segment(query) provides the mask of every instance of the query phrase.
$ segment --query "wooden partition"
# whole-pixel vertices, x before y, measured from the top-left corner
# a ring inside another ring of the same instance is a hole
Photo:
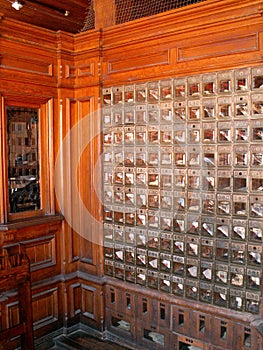
[[[99,50],[100,31],[88,35],[84,34],[78,37],[62,32],[55,33],[1,17],[1,60],[0,64],[1,124],[0,148],[2,189],[0,203],[0,227],[3,247],[18,243],[23,245],[30,261],[32,284],[32,303],[35,346],[39,348],[54,344],[51,336],[47,337],[43,344],[41,339],[50,333],[58,335],[64,327],[76,327],[80,322],[102,330],[103,301],[102,294],[102,282],[97,276],[102,276],[101,249],[99,243],[99,226],[100,209],[95,198],[95,192],[92,185],[95,175],[90,164],[96,162],[100,151],[100,145],[97,131],[99,120],[96,115],[99,98],[99,76],[98,72],[100,59]],[[8,182],[8,137],[6,131],[6,106],[16,106],[23,108],[37,108],[39,120],[40,181],[41,205],[40,209],[10,214]],[[14,295],[4,303],[17,303]],[[85,224],[83,215],[90,213],[89,222]],[[8,318],[13,316],[9,311],[6,322],[12,324]],[[98,237],[93,240],[91,228]]]

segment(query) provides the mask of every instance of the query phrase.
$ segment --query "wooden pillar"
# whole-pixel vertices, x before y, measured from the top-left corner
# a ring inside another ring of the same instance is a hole
[[[98,0],[94,1],[95,21],[95,29],[105,28],[106,27],[111,26],[115,24],[115,14],[116,10],[115,5],[115,0]]]
[[[23,350],[33,350],[34,348],[33,325],[32,302],[30,276],[28,276],[26,280],[23,284],[18,287],[19,300],[20,304],[20,317],[22,322],[24,322],[25,326],[25,331],[22,335],[22,342],[21,346]]]

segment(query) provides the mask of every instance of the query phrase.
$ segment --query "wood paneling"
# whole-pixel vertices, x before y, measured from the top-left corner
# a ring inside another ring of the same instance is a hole
[[[214,5],[204,2],[196,4],[196,9],[187,7],[166,13],[150,20],[142,19],[138,22],[127,23],[110,29],[105,29],[102,33],[103,59],[103,77],[104,85],[117,85],[129,81],[141,81],[152,78],[157,79],[176,75],[195,74],[215,69],[225,69],[234,66],[243,66],[244,62],[253,65],[260,60],[262,50],[259,38],[262,20],[259,14],[260,2],[243,1],[237,5],[232,1],[225,1]],[[154,26],[158,27],[158,31],[154,30]],[[159,54],[159,65],[157,58]]]
[[[5,54],[1,59],[1,67],[5,67],[5,69],[8,69],[19,70],[20,72],[35,73],[52,76],[53,74],[53,68],[52,64],[48,64],[48,62],[41,60],[34,60],[33,58],[29,59],[25,59],[25,56],[11,55]]]
[[[22,349],[33,349],[32,305],[30,276],[29,267],[29,261],[22,246],[17,244],[13,244],[3,249],[0,246],[0,290],[1,294],[0,303],[0,312],[1,316],[0,327],[0,348],[15,348],[20,345]]]
[[[46,268],[56,264],[56,239],[54,235],[53,236],[43,237],[39,239],[38,239],[27,241],[26,246],[26,251],[30,261],[31,269],[33,271]]]
[[[262,341],[258,337],[255,322],[258,316],[250,316],[245,313],[241,313],[231,310],[221,310],[217,307],[210,307],[201,303],[193,301],[183,304],[182,299],[177,299],[170,296],[159,295],[154,291],[136,286],[128,285],[124,282],[111,279],[107,281],[106,291],[107,295],[106,300],[106,329],[115,335],[122,338],[126,343],[133,342],[138,349],[158,349],[169,348],[179,349],[179,342],[199,347],[206,350],[211,349],[231,349],[246,348],[244,345],[245,334],[251,334],[251,349],[256,350],[258,345]],[[133,303],[132,308],[137,311],[132,313],[127,312],[125,296],[128,292]],[[205,329],[204,334],[200,329],[199,319],[205,320]],[[152,337],[147,338],[147,332],[156,335],[154,342]],[[163,336],[164,346],[160,344],[160,338],[159,334]],[[165,307],[165,312],[160,312],[161,307]],[[142,305],[147,303],[147,307]]]
[[[258,44],[258,39],[256,34],[252,34],[254,35],[250,35],[239,37],[234,38],[227,40],[216,41],[205,43],[202,45],[195,45],[188,47],[178,47],[178,62],[205,58],[214,57],[236,53],[240,53],[250,51],[254,51],[259,49]]]
[[[51,288],[38,293],[34,293],[32,297],[33,316],[34,326],[35,329],[40,328],[49,324],[52,324],[58,321],[58,316],[59,318],[58,311],[58,288]]]
[[[1,155],[2,173],[6,175],[6,161],[5,116],[4,109],[7,104],[40,107],[41,129],[45,131],[41,136],[41,161],[42,169],[41,178],[43,210],[28,219],[24,215],[17,217],[15,221],[8,222],[7,184],[6,177],[2,177],[6,189],[1,196],[1,231],[3,246],[21,242],[25,248],[30,260],[32,276],[34,331],[37,338],[61,327],[69,309],[70,319],[69,324],[73,324],[83,318],[83,322],[100,329],[103,310],[103,299],[101,283],[98,279],[92,282],[85,278],[78,283],[77,272],[79,268],[87,274],[102,274],[102,268],[99,256],[102,250],[93,242],[92,228],[96,228],[96,222],[86,221],[80,206],[82,205],[91,216],[100,212],[96,203],[90,199],[90,194],[96,192],[93,188],[94,174],[90,164],[99,157],[99,139],[93,140],[94,132],[98,136],[100,120],[94,117],[99,98],[99,32],[75,40],[74,36],[64,33],[57,34],[11,21],[7,19],[1,19],[1,46],[5,48],[1,53],[0,66],[1,75],[0,89],[2,93],[1,116],[2,128]],[[10,319],[15,324],[17,311],[15,303],[10,309]],[[66,138],[74,126],[77,131],[74,138],[67,143]],[[58,157],[62,144],[66,152],[62,160]],[[62,223],[62,216],[52,215],[61,210],[67,221]],[[81,121],[87,119],[84,130],[81,127]],[[84,145],[87,135],[92,141]],[[58,162],[60,167],[54,168]],[[58,184],[54,181],[58,176]],[[75,180],[75,188],[71,185]],[[57,197],[60,190],[61,198]],[[77,219],[78,225],[73,225]],[[72,286],[67,292],[68,285]]]
[[[11,328],[18,325],[20,322],[19,311],[19,307],[18,302],[12,302],[14,303],[6,304],[6,325],[7,328]]]
[[[81,311],[81,300],[82,302],[81,293],[81,285],[78,281],[77,283],[71,284],[69,288],[69,292],[70,312],[70,317],[72,318],[78,315],[80,315]]]
[[[94,319],[95,319],[96,316],[95,311],[95,306],[96,296],[95,291],[96,293],[96,288],[93,287],[88,285],[82,284],[82,301],[83,315],[89,318]]]
[[[101,326],[102,316],[104,305],[103,290],[101,285],[95,283],[91,280],[84,280],[80,278],[73,283],[69,283],[68,288],[68,307],[70,318],[76,320],[81,321],[85,324],[96,328],[101,330]]]
[[[139,56],[137,52],[128,53],[126,57],[121,57],[108,62],[108,73],[115,73],[125,71],[130,72],[131,70],[156,66],[159,66],[165,64],[169,64],[169,50],[164,51],[152,52],[151,48],[150,50],[144,50],[149,52],[146,52],[140,54]]]

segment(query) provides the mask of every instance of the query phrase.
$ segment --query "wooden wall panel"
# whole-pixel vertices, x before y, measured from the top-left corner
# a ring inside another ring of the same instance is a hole
[[[65,155],[63,156],[58,183],[61,199],[57,203],[65,217],[66,222],[63,229],[64,239],[64,263],[63,268],[66,273],[75,272],[79,267],[87,272],[97,273],[97,249],[92,243],[92,229],[94,225],[91,221],[92,211],[97,212],[97,206],[91,202],[92,170],[93,158],[98,149],[83,143],[92,135],[94,128],[93,113],[97,107],[99,92],[99,67],[100,57],[99,53],[100,31],[92,31],[75,36],[64,33],[59,33],[58,42],[59,85],[58,89],[60,109],[59,117],[55,122],[57,135],[60,142],[55,148],[58,156],[61,144],[65,149]]]
[[[33,315],[34,327],[35,329],[57,322],[59,317],[58,310],[58,288],[50,288],[52,289],[45,290],[41,292],[33,294],[32,299]]]
[[[154,38],[161,40],[161,43],[169,41],[175,33],[179,35],[187,32],[187,38],[195,37],[201,30],[205,30],[208,36],[215,30],[219,32],[226,29],[228,25],[239,28],[239,23],[246,19],[256,21],[262,16],[262,4],[260,0],[242,0],[237,3],[236,0],[215,0],[200,2],[192,6],[187,6],[153,16],[142,18],[138,21],[134,21],[108,28],[103,28],[103,39],[102,48],[107,50],[113,47],[120,47],[125,43],[136,44],[150,41]],[[228,35],[231,36],[231,31]]]
[[[178,47],[178,62],[197,59],[213,57],[217,57],[223,55],[227,55],[230,53],[239,53],[258,50],[258,39],[256,34],[252,34],[250,35],[236,37],[231,39],[223,40],[222,39],[219,41],[217,40],[199,45],[192,45],[188,47]]]
[[[83,32],[74,36],[74,50],[75,62],[79,62],[84,59],[85,60],[89,59],[87,58],[92,58],[98,60],[100,55],[100,48],[101,30],[93,30],[89,31]],[[98,76],[96,76],[96,79],[98,79]]]
[[[96,251],[92,244],[91,223],[85,212],[89,215],[92,207],[90,199],[91,175],[91,166],[94,149],[91,149],[90,144],[86,145],[84,143],[92,134],[94,128],[92,125],[93,121],[91,116],[96,107],[97,97],[99,94],[99,85],[98,87],[99,76],[98,72],[99,66],[99,46],[100,31],[94,31],[89,35],[85,34],[74,38],[74,55],[71,45],[73,43],[71,36],[62,35],[59,40],[59,56],[61,70],[60,79],[60,88],[59,93],[61,97],[60,102],[64,118],[60,115],[61,120],[59,126],[63,132],[60,135],[61,141],[66,149],[65,156],[63,160],[62,171],[65,175],[61,181],[60,189],[61,193],[62,211],[65,215],[67,223],[65,232],[67,240],[65,248],[65,258],[67,262],[65,266],[66,271],[73,271],[77,267],[76,263],[81,260],[83,267],[94,273],[97,268],[93,255]],[[82,122],[86,126],[82,128]],[[70,90],[70,87],[76,90]],[[96,96],[94,100],[94,92]]]
[[[92,159],[98,148],[94,149],[90,144],[84,144],[93,132],[94,126],[93,112],[96,108],[99,94],[99,47],[100,31],[95,31],[88,35],[84,32],[82,36],[75,37],[73,42],[73,36],[61,34],[59,40],[59,61],[60,67],[59,88],[58,92],[60,108],[59,118],[55,121],[58,138],[62,141],[56,147],[56,155],[59,151],[62,144],[65,149],[65,155],[63,156],[58,183],[61,199],[57,203],[65,217],[66,222],[63,226],[64,242],[64,261],[63,270],[67,273],[72,273],[79,268],[88,272],[97,273],[97,249],[92,242],[92,229],[95,225],[91,223],[92,210],[97,213],[97,207],[91,202],[92,170]],[[77,294],[78,288],[74,288]]]
[[[92,229],[96,229],[96,222],[87,223],[84,216],[79,216],[80,224],[89,230],[89,240],[82,236],[72,224],[72,219],[77,212],[72,211],[63,223],[61,215],[55,216],[55,212],[65,211],[63,205],[70,203],[78,210],[80,203],[74,196],[72,186],[72,175],[76,172],[76,188],[80,198],[91,215],[96,215],[100,212],[96,202],[90,200],[91,194],[96,193],[92,184],[95,176],[91,165],[99,158],[100,144],[99,136],[83,149],[80,159],[74,158],[81,147],[83,138],[98,132],[100,121],[93,113],[97,108],[100,88],[100,56],[99,51],[100,31],[95,31],[89,35],[77,36],[61,32],[55,33],[20,24],[10,20],[0,18],[1,35],[0,42],[2,49],[0,60],[0,91],[3,97],[1,101],[1,122],[4,122],[4,107],[8,102],[25,105],[30,104],[40,109],[44,127],[51,131],[41,139],[42,155],[46,170],[50,172],[49,182],[43,182],[45,197],[48,203],[40,217],[33,218],[29,220],[19,219],[15,224],[7,223],[4,200],[1,196],[1,224],[0,230],[3,234],[3,244],[7,245],[20,242],[24,245],[30,260],[33,297],[34,329],[37,338],[62,327],[63,321],[67,323],[68,312],[73,323],[82,316],[87,324],[100,329],[103,310],[102,289],[98,278],[98,284],[87,280],[79,282],[78,270],[85,271],[85,278],[90,272],[94,275],[102,271],[100,256],[101,248],[92,242]],[[88,122],[85,130],[79,129],[77,141],[69,142],[66,146],[66,156],[62,161],[62,166],[58,175],[61,187],[57,188],[53,178],[55,165],[60,148],[67,135],[80,121],[87,117]],[[55,190],[59,190],[63,187],[62,200],[62,207],[58,200],[54,200]],[[2,165],[6,161],[5,149],[1,150]],[[16,307],[12,311],[12,318],[15,323]],[[68,285],[72,286],[67,290]]]
[[[0,196],[0,222],[4,222],[6,219],[8,214],[7,211],[6,201],[7,189],[8,178],[7,177],[7,163],[3,161],[2,161],[0,167],[0,185],[2,189],[2,196]],[[1,160],[6,160],[7,145],[5,139],[6,135],[1,133],[0,136],[0,156]],[[3,96],[1,94],[0,107],[1,122],[1,126],[4,130],[6,127],[6,123],[4,111],[5,111],[5,101]]]
[[[24,23],[8,18],[8,16],[4,16],[3,17],[1,13],[0,23],[1,27],[1,38],[6,39],[13,43],[20,44],[30,43],[34,45],[38,48],[42,48],[46,52],[52,51],[52,47],[56,44],[58,33],[28,24],[25,25]]]
[[[78,66],[74,66],[66,65],[65,68],[65,77],[66,79],[71,78],[93,77],[94,77],[94,73],[95,67],[94,62],[88,62],[86,63]]]
[[[30,261],[31,271],[35,271],[40,269],[44,269],[45,267],[49,267],[56,264],[56,239],[54,235],[46,237],[44,237],[40,239],[31,240],[26,243],[27,248],[26,249],[26,253]]]
[[[72,78],[76,79],[76,81],[78,85],[83,84],[86,86],[94,83],[94,79],[96,78],[97,80],[97,74],[95,77],[95,72],[97,73],[97,71],[98,58],[95,59],[91,58],[85,60],[81,60],[81,62],[75,62],[75,65],[70,65],[66,64],[65,67],[65,78],[68,79]]]
[[[75,92],[78,89],[87,89],[87,87],[96,87],[97,91],[99,89],[98,85],[100,81],[100,41],[101,33],[99,30],[95,31],[84,32],[80,35],[75,36],[74,47],[74,71],[76,79],[75,82]],[[81,95],[85,96],[84,90]]]
[[[61,103],[65,117],[61,113],[61,129],[60,133],[61,141],[61,145],[64,149],[63,153],[58,155],[61,159],[57,159],[56,162],[61,162],[60,171],[57,175],[58,177],[58,182],[56,183],[56,187],[60,194],[58,198],[59,200],[59,208],[63,213],[67,222],[67,223],[64,227],[65,241],[68,244],[65,244],[65,260],[70,263],[79,260],[79,234],[74,230],[75,226],[73,222],[78,219],[73,210],[77,210],[79,204],[77,198],[77,187],[73,188],[72,182],[76,178],[75,174],[74,155],[77,150],[77,145],[75,141],[70,138],[70,129],[76,125],[78,119],[77,110],[77,103],[76,98],[63,97]],[[67,270],[68,265],[66,267]]]
[[[82,303],[83,315],[89,318],[94,319],[96,318],[96,306],[95,308],[96,302],[96,288],[93,287],[85,284],[82,284]]]
[[[68,150],[67,154],[72,155],[69,157],[64,157],[64,169],[67,173],[65,179],[69,181],[66,186],[64,181],[63,194],[64,201],[66,199],[64,210],[66,219],[72,228],[71,235],[71,243],[72,255],[71,259],[75,259],[79,257],[84,261],[92,264],[92,256],[93,252],[92,247],[87,241],[90,235],[90,225],[84,217],[85,210],[89,210],[90,202],[89,191],[85,190],[89,187],[89,174],[90,168],[89,163],[90,159],[90,155],[88,151],[85,153],[86,146],[84,143],[90,131],[88,128],[88,122],[85,123],[86,129],[84,130],[81,123],[83,118],[89,118],[91,107],[91,98],[87,96],[86,98],[70,100],[68,105],[71,118],[70,124],[72,128],[70,136],[64,143],[64,145]]]
[[[2,300],[0,300],[0,309],[1,321],[0,330],[2,331],[7,330],[14,327],[17,328],[21,327],[20,322],[20,315],[19,304],[17,300],[17,294],[16,292],[11,295],[2,297]],[[8,344],[8,349],[16,349],[21,345],[20,343],[21,337],[19,336],[17,337],[13,337],[13,338]],[[2,341],[0,341],[0,347],[1,349],[5,349],[5,345],[2,345]]]
[[[65,292],[63,281],[58,276],[51,279],[46,279],[32,284],[32,301],[33,321],[34,337],[37,338],[47,335],[58,330],[63,326],[63,322],[66,322],[67,313],[65,308],[67,295]]]
[[[88,77],[94,77],[95,70],[95,66],[94,62],[86,62],[88,63],[83,63],[83,64],[78,66],[77,69],[77,78]]]
[[[62,217],[58,216],[51,217],[47,217],[40,219],[32,219],[26,223],[24,222],[6,225],[0,225],[0,231],[5,232],[3,236],[3,246],[13,244],[21,243],[25,248],[27,254],[28,254],[31,264],[31,278],[33,283],[39,281],[53,277],[60,273],[61,269],[61,236],[60,238],[61,230],[61,223]],[[52,222],[53,219],[56,222]]]
[[[77,283],[71,284],[69,287],[69,302],[70,306],[69,313],[70,318],[72,318],[78,315],[80,315],[81,311],[81,300],[82,302],[81,293],[81,285],[78,281]]]
[[[89,325],[98,329],[102,329],[103,311],[104,305],[103,288],[101,284],[97,283],[93,280],[84,280],[81,276],[78,280],[76,278],[68,283],[67,291],[68,291],[67,307],[69,315],[69,325],[75,318],[75,321],[82,321],[84,324]]]
[[[89,165],[92,164],[95,166],[100,147],[96,147],[97,127],[98,120],[95,111],[95,102],[98,91],[95,96],[84,96],[78,98],[79,130],[79,134],[78,147],[82,150],[78,153],[80,157],[78,165],[78,173],[77,178],[79,195],[81,200],[80,204],[80,209],[78,214],[79,218],[80,240],[80,261],[90,266],[84,267],[88,271],[97,271],[97,249],[93,244],[98,242],[98,232],[96,228],[97,217],[96,216],[98,202],[95,196],[94,179],[95,173],[94,168]]]
[[[17,301],[15,302],[9,303],[5,305],[6,311],[5,310],[6,320],[6,325],[5,323],[6,328],[10,328],[15,326],[19,324],[20,323],[19,310],[19,306]]]
[[[14,81],[21,84],[20,86],[19,95],[26,92],[26,90],[23,85],[25,83],[29,83],[28,88],[30,88],[30,84],[42,85],[42,91],[38,95],[42,95],[49,92],[51,87],[55,88],[57,81],[57,57],[56,53],[57,47],[57,42],[55,34],[49,31],[42,31],[37,28],[29,26],[24,26],[17,22],[2,18],[0,23],[1,29],[1,34],[0,43],[2,48],[0,61],[1,81],[0,86],[5,81],[10,84]],[[8,90],[7,86],[2,85],[2,89],[6,91]],[[32,95],[36,95],[36,91],[32,91]],[[16,91],[15,84],[14,86],[14,91]],[[27,55],[29,51],[31,55]]]
[[[48,62],[39,58],[39,59],[30,58],[26,59],[25,57],[25,53],[21,53],[21,55],[17,55],[5,53],[1,58],[0,63],[0,67],[4,67],[5,69],[9,69],[18,70],[21,72],[35,73],[45,75],[52,76],[54,71],[53,69],[53,65],[52,64],[48,64]]]
[[[81,296],[82,304],[82,314],[81,321],[85,324],[89,325],[98,329],[102,331],[103,327],[103,316],[104,310],[103,312],[104,307],[103,292],[102,286],[93,282],[89,280],[83,281],[82,279],[81,284],[81,288],[82,292]]]
[[[124,71],[129,72],[135,69],[145,68],[167,64],[169,64],[169,50],[159,50],[155,52],[151,49],[145,48],[144,51],[138,54],[138,52],[130,52],[126,55],[120,58],[116,59],[117,58],[108,61],[108,73],[110,74]]]
[[[63,97],[68,98],[72,97],[74,93],[73,91],[75,82],[75,73],[74,54],[73,56],[74,48],[74,38],[70,33],[59,32],[57,36],[57,63],[58,85],[59,89],[57,91],[60,99],[60,103],[64,101]]]
[[[211,70],[218,70],[247,65],[254,65],[260,61],[262,54],[262,47],[260,36],[262,25],[262,18],[260,14],[260,1],[243,1],[237,4],[230,0],[213,6],[206,2],[197,4],[189,9],[187,7],[156,16],[149,19],[142,19],[138,22],[123,24],[110,29],[105,29],[102,33],[103,60],[102,65],[104,86],[136,81],[143,81],[151,79],[157,79],[174,76],[194,74]],[[153,29],[158,27],[158,31]],[[139,27],[144,29],[139,31]]]
[[[91,229],[91,216],[87,215],[85,216],[85,212],[90,213],[92,199],[90,195],[90,190],[86,190],[91,188],[91,169],[90,164],[92,164],[91,157],[92,157],[91,153],[90,144],[86,144],[86,140],[89,141],[91,135],[91,131],[89,127],[92,116],[92,111],[94,103],[92,97],[86,96],[78,99],[78,106],[79,120],[84,121],[81,127],[80,123],[79,136],[81,152],[78,167],[78,187],[80,199],[79,204],[81,207],[79,212],[80,232],[80,256],[81,262],[93,264],[93,249],[91,241],[92,234]]]

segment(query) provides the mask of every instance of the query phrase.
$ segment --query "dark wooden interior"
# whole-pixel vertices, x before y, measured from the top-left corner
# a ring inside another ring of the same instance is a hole
[[[263,71],[263,6],[261,0],[207,0],[197,4],[115,26],[114,0],[94,2],[96,28],[80,33],[89,1],[80,0],[55,2],[56,8],[69,9],[73,17],[64,18],[58,13],[54,14],[54,1],[25,1],[24,9],[11,13],[9,1],[0,0],[0,115],[1,121],[0,140],[1,176],[0,211],[1,259],[7,259],[18,251],[24,253],[27,264],[18,267],[2,265],[0,270],[1,306],[0,349],[32,348],[32,327],[35,350],[44,350],[55,346],[55,338],[80,329],[122,343],[135,349],[178,350],[196,348],[206,350],[259,350],[263,348],[263,323],[262,282],[256,293],[239,288],[231,289],[248,300],[258,297],[258,313],[224,307],[150,288],[142,283],[130,283],[128,278],[106,272],[124,268],[112,258],[104,266],[103,225],[105,219],[101,194],[103,186],[103,161],[101,157],[103,146],[102,119],[105,93],[124,86],[200,75],[249,69]],[[41,206],[35,210],[10,213],[8,178],[8,144],[6,106],[19,106],[39,109],[40,182]],[[240,243],[233,240],[239,250],[245,245],[250,253],[256,246],[258,255],[262,256],[262,242],[252,245],[248,240]],[[262,179],[262,168],[247,169],[245,175]],[[262,193],[253,193],[253,187],[249,199],[262,207]],[[260,100],[263,91],[255,87],[251,94]],[[222,285],[216,285],[218,294],[231,293]],[[255,153],[263,154],[261,142],[255,141]],[[255,220],[259,230],[263,228],[262,216]],[[153,277],[166,279],[164,271],[158,271]],[[21,302],[21,281],[27,297]],[[262,277],[262,266],[254,269]],[[44,12],[39,10],[42,3],[46,4]],[[242,202],[248,193],[235,200]],[[240,220],[247,221],[249,213]],[[124,242],[114,245],[123,248]],[[247,259],[242,268],[250,264]],[[25,320],[25,307],[29,311]],[[121,207],[114,204],[115,211]],[[50,14],[47,20],[43,14]],[[215,243],[223,241],[215,238]],[[18,332],[12,334],[14,327]]]
[[[33,0],[21,1],[23,7],[19,10],[14,9],[12,6],[12,0],[0,0],[1,13],[5,16],[18,20],[28,24],[32,24],[41,27],[55,31],[61,30],[72,33],[78,33],[83,27],[85,18],[90,5],[90,0],[58,1],[55,2],[50,0],[32,1]],[[65,14],[66,11],[70,12],[66,17]]]

